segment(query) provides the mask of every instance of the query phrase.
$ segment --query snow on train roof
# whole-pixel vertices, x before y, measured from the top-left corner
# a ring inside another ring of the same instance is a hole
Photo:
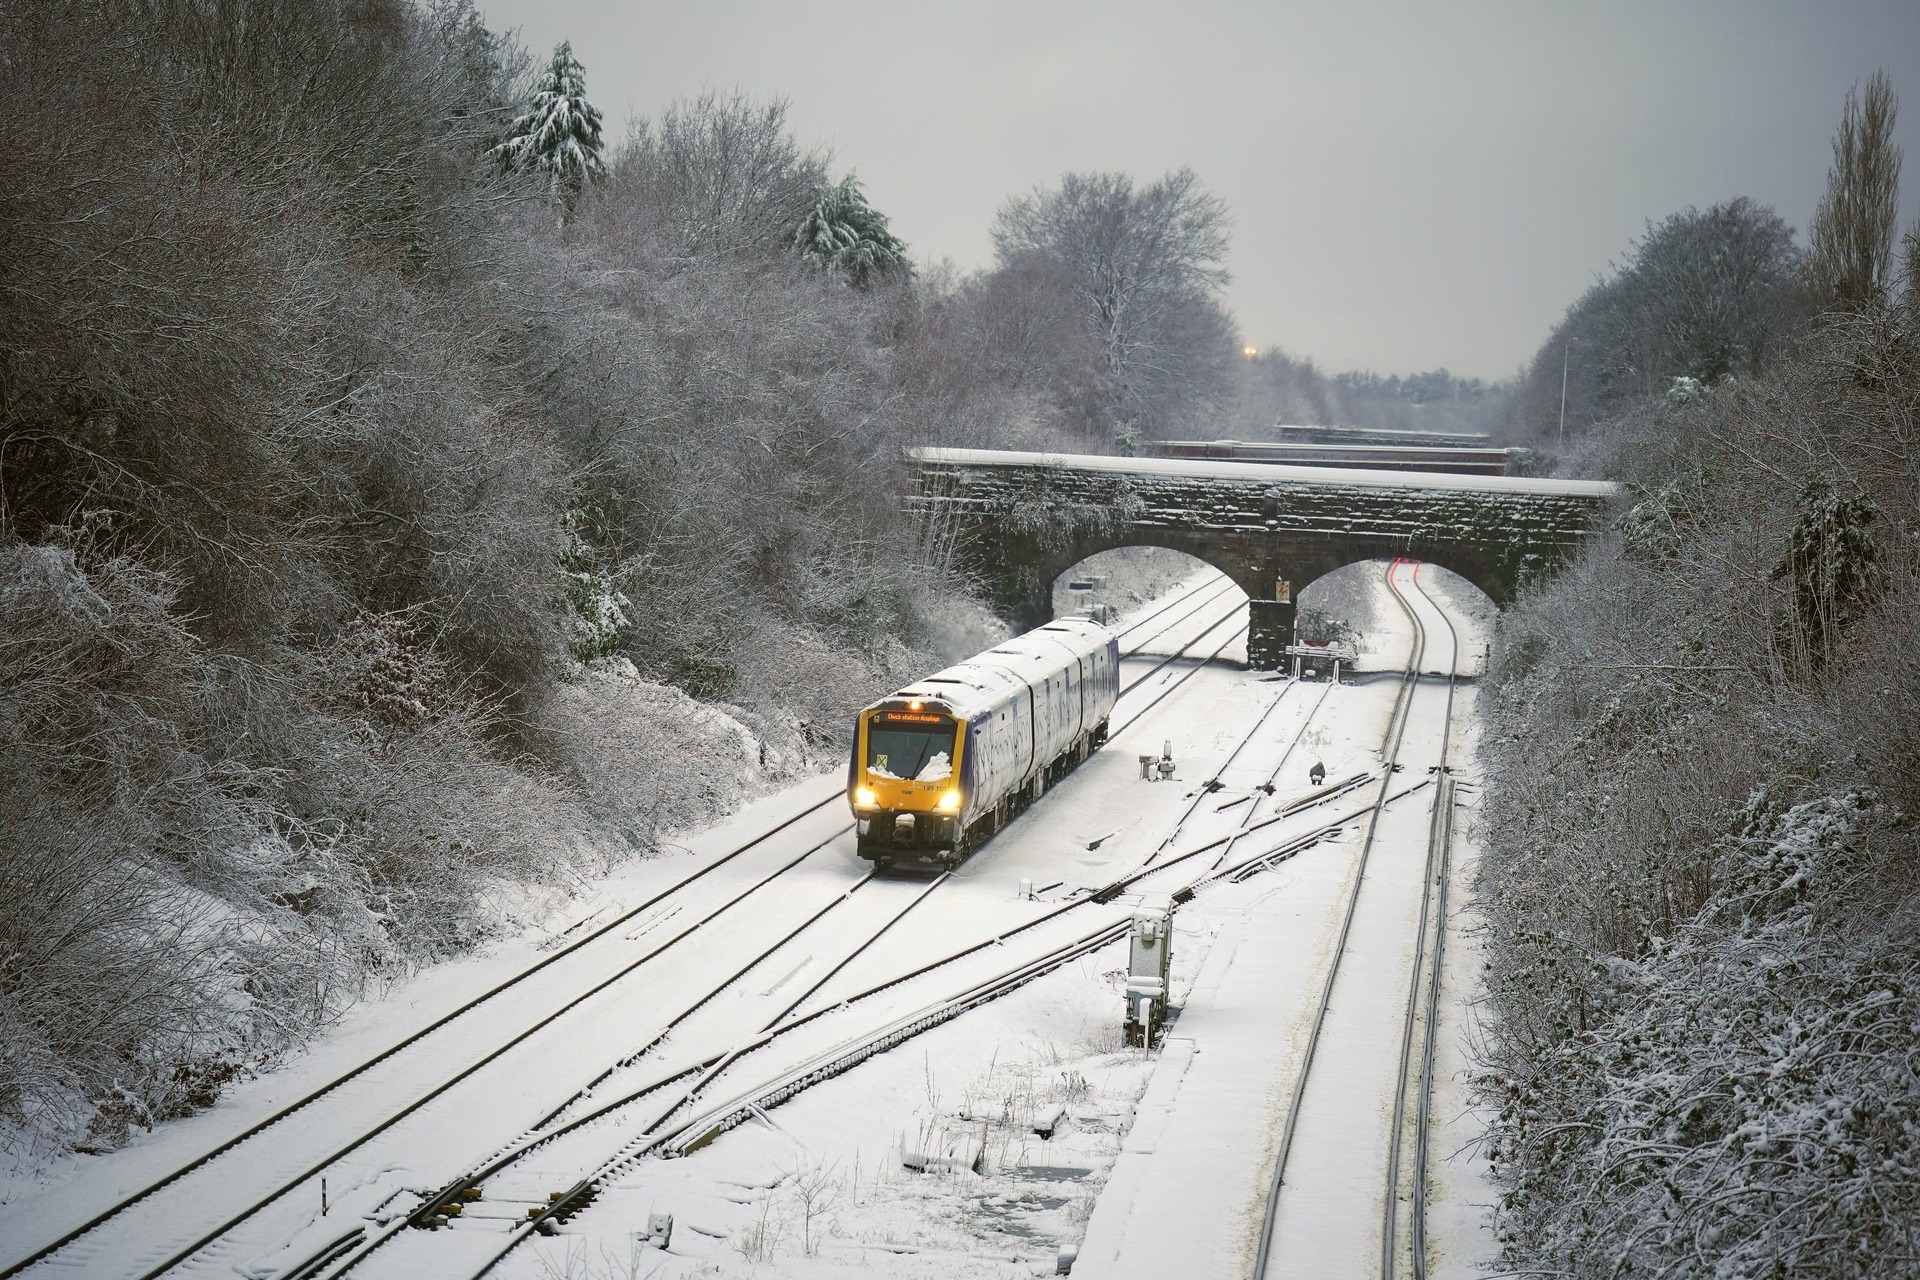
[[[1025,686],[1061,669],[1072,656],[1084,656],[1105,647],[1112,635],[1106,628],[1085,618],[1063,618],[1007,640],[968,660],[922,678],[880,701],[889,702],[905,698],[942,702],[959,718],[966,719],[990,709]]]
[[[1317,487],[1347,486],[1382,489],[1474,491],[1523,495],[1610,498],[1618,491],[1612,482],[1523,477],[1297,466],[1276,463],[1182,458],[1149,458],[944,448],[915,448],[911,455],[923,462],[977,467],[1020,466],[1251,481],[1269,485],[1277,481],[1294,481]]]

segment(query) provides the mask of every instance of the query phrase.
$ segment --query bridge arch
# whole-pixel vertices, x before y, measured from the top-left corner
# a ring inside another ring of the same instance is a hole
[[[1289,564],[1293,572],[1288,576],[1295,598],[1308,587],[1330,574],[1355,564],[1404,558],[1414,559],[1446,569],[1473,584],[1498,606],[1503,607],[1512,601],[1513,588],[1500,574],[1491,571],[1484,557],[1461,553],[1457,548],[1441,547],[1423,547],[1418,551],[1408,548],[1366,554],[1344,554],[1328,548],[1311,548]]]
[[[1054,585],[1064,573],[1097,554],[1129,547],[1156,547],[1179,552],[1219,570],[1251,598],[1264,598],[1263,592],[1270,593],[1270,584],[1264,583],[1251,557],[1217,545],[1197,532],[1176,530],[1144,530],[1135,532],[1119,529],[1071,539],[1036,552],[1013,572],[995,576],[995,605],[1012,624],[1022,629],[1040,625],[1052,618]]]

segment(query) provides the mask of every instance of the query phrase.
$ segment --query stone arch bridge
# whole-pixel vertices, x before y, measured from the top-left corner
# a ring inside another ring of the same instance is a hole
[[[1409,556],[1454,570],[1504,605],[1524,581],[1554,569],[1602,526],[1617,487],[1607,483],[1494,476],[1321,469],[1259,463],[921,448],[912,454],[914,486],[909,502],[937,536],[950,540],[958,566],[991,585],[997,607],[1017,625],[1035,626],[1051,617],[1053,580],[1092,553],[1145,544],[1175,549],[1215,566],[1250,597],[1249,661],[1256,668],[1275,669],[1293,636],[1293,590],[1344,565],[1376,557]]]

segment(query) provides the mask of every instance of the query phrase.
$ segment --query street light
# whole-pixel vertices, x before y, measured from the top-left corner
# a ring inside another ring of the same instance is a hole
[[[1571,343],[1577,339],[1568,337],[1563,346],[1563,377],[1560,401],[1558,452],[1564,455],[1565,450],[1565,428],[1566,404]]]

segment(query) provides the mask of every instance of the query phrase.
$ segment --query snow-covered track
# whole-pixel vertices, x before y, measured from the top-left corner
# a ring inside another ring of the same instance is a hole
[[[328,1243],[286,1274],[303,1278],[345,1275],[412,1228],[446,1226],[486,1184],[489,1197],[517,1204],[529,1197],[499,1183],[530,1157],[604,1119],[647,1101],[665,1101],[664,1109],[637,1131],[645,1137],[663,1128],[743,1052],[772,1037],[780,1021],[850,960],[892,929],[948,878],[945,873],[923,884],[880,880],[869,871],[687,1004],[638,1050],[607,1068],[514,1141],[370,1235],[362,1230]],[[592,1101],[595,1089],[637,1065],[673,1032],[865,889],[902,890],[879,912],[878,923],[858,932],[862,940],[820,980],[766,1018],[752,1041],[652,1080],[577,1114],[568,1114]],[[595,1179],[606,1174],[598,1170],[549,1202],[550,1212],[527,1219],[500,1251],[502,1257],[524,1233],[539,1230],[541,1222],[566,1215],[591,1198]],[[621,1167],[659,1144],[627,1142],[606,1167]]]
[[[1134,642],[1130,652],[1138,652],[1207,605],[1217,600],[1235,588],[1235,584],[1222,574],[1218,581],[1194,587],[1161,607],[1144,614],[1116,630],[1116,638],[1124,640],[1129,634],[1146,626],[1182,605],[1192,605],[1167,621],[1156,630]]]
[[[1174,652],[1161,657],[1152,667],[1123,686],[1119,692],[1123,696],[1141,686],[1169,665],[1183,658],[1206,637],[1234,620],[1239,614],[1241,608],[1236,608],[1210,624],[1202,631],[1184,643]],[[1210,661],[1247,631],[1246,624],[1242,623],[1239,629],[1231,634],[1201,662]],[[1129,657],[1139,652],[1137,648],[1122,657]]]
[[[1109,739],[1117,736],[1153,710],[1168,696],[1219,657],[1221,653],[1248,634],[1248,623],[1242,622],[1237,629],[1231,632],[1204,657],[1195,662],[1182,673],[1178,679],[1170,681],[1153,699],[1110,728]],[[1208,628],[1173,654],[1166,657],[1147,674],[1123,687],[1122,696],[1140,686],[1150,676],[1186,654],[1189,649],[1196,647],[1202,638],[1238,616],[1237,610]]]
[[[841,799],[835,794],[804,808],[713,859],[605,923],[501,981],[260,1120],[107,1207],[29,1253],[0,1267],[0,1280],[10,1280],[45,1262],[65,1262],[59,1256],[135,1208],[260,1138],[280,1124],[492,1002],[505,993],[617,931],[706,876]],[[596,986],[501,1048],[501,1053],[611,982]],[[175,1258],[147,1275],[158,1275],[181,1260]],[[649,953],[632,968],[659,953],[664,947]]]
[[[1094,893],[1068,901],[1020,925],[765,1032],[710,1065],[692,1087],[674,1091],[691,1102],[723,1073],[781,1036],[817,1020],[839,1016],[876,997],[1055,922],[1066,915],[1106,906],[1108,918],[1095,928],[1020,959],[999,972],[899,1016],[758,1082],[747,1084],[721,1102],[682,1116],[672,1105],[567,1190],[556,1194],[549,1207],[499,1239],[483,1260],[461,1274],[474,1280],[489,1274],[514,1249],[541,1231],[541,1221],[565,1220],[584,1210],[604,1187],[650,1155],[689,1155],[734,1126],[907,1040],[1012,991],[1078,957],[1125,938],[1131,926],[1131,910],[1115,902],[1121,893],[1149,882],[1164,883],[1178,901],[1189,898],[1210,883],[1267,868],[1318,845],[1366,816],[1374,806],[1358,805],[1324,823],[1224,867],[1216,860],[1196,877],[1190,866],[1178,877],[1173,870],[1232,843],[1252,831],[1266,828],[1356,789],[1372,778],[1364,774],[1324,793],[1305,797],[1275,814],[1132,873]],[[338,1277],[341,1269],[311,1273]]]
[[[1449,616],[1419,585],[1417,563],[1409,580],[1422,602],[1436,613],[1446,628],[1447,654],[1437,759],[1434,765],[1435,801],[1429,816],[1411,962],[1399,1022],[1399,1047],[1381,1187],[1378,1269],[1383,1280],[1394,1277],[1401,1261],[1400,1220],[1406,1214],[1415,1275],[1424,1275],[1424,1219],[1429,1101],[1439,1000],[1439,969],[1445,926],[1447,873],[1453,791],[1448,774],[1459,651],[1458,635]],[[1305,1116],[1325,1130],[1338,1127],[1325,1120],[1329,1107],[1355,1105],[1314,1073],[1327,1042],[1328,1016],[1338,1003],[1348,1019],[1357,1019],[1360,1000],[1350,989],[1340,1003],[1334,997],[1343,982],[1366,983],[1368,977],[1351,975],[1355,920],[1365,904],[1383,919],[1391,917],[1392,875],[1370,876],[1370,861],[1376,855],[1381,817],[1394,797],[1388,795],[1420,692],[1432,629],[1393,576],[1405,562],[1396,561],[1387,569],[1387,585],[1412,627],[1412,647],[1383,739],[1380,795],[1371,812],[1347,895],[1345,908],[1287,1108],[1256,1251],[1254,1280],[1265,1280],[1291,1242],[1280,1239],[1283,1203],[1289,1190],[1310,1185],[1325,1171],[1307,1167],[1288,1177]],[[1341,1047],[1349,1051],[1369,1033],[1355,1023],[1348,1026]],[[1288,1259],[1293,1270],[1314,1270],[1325,1264],[1325,1258]],[[1414,1132],[1407,1134],[1409,1094],[1416,1095]],[[1323,1091],[1318,1111],[1312,1101],[1313,1084]],[[1400,791],[1402,796],[1427,785],[1423,780]],[[1425,1026],[1416,1050],[1416,1026]]]
[[[1459,636],[1450,616],[1442,609],[1439,616],[1447,626],[1456,660],[1447,680],[1445,713],[1435,796],[1427,843],[1427,872],[1423,885],[1419,935],[1411,978],[1393,1120],[1391,1152],[1382,1227],[1383,1238],[1382,1261],[1383,1280],[1392,1280],[1398,1261],[1397,1243],[1400,1206],[1406,1204],[1410,1268],[1415,1280],[1424,1280],[1426,1269],[1426,1193],[1433,1069],[1440,1012],[1440,989],[1444,956],[1453,833],[1454,785],[1449,775]],[[1407,1194],[1400,1195],[1403,1149],[1407,1144],[1407,1092],[1417,1088]],[[1424,1024],[1416,1058],[1414,1041],[1416,1023]]]
[[[187,1231],[200,1231],[183,1244],[177,1235],[163,1238],[160,1260],[142,1259],[136,1280],[156,1280],[188,1261],[297,1188],[307,1185],[346,1158],[476,1075],[577,1008],[636,973],[641,968],[790,871],[844,835],[848,827],[842,826],[824,839],[814,843],[720,905],[585,990],[555,1006],[530,1025],[392,1111],[375,1124],[362,1128],[292,1174],[279,1174],[214,1226],[205,1228],[205,1218],[187,1218]],[[179,1226],[178,1219],[199,1205],[195,1203],[164,1215],[169,1226]]]
[[[671,1095],[662,1094],[659,1080],[568,1125],[573,1130],[642,1099],[658,1099],[663,1106],[603,1137],[600,1154],[580,1162],[578,1179],[541,1201],[526,1186],[500,1196],[508,1206],[525,1203],[533,1216],[494,1237],[483,1258],[472,1256],[473,1241],[435,1253],[435,1274],[485,1275],[519,1244],[584,1211],[602,1189],[651,1154],[688,1154],[758,1109],[762,1111],[889,1048],[1125,935],[1131,910],[1116,900],[1131,888],[1161,888],[1187,898],[1213,880],[1252,873],[1318,845],[1363,818],[1369,806],[1355,805],[1311,830],[1301,831],[1223,867],[1220,854],[1248,836],[1350,795],[1372,779],[1365,774],[1307,795],[1256,821],[1249,811],[1235,828],[1086,894],[1044,910],[1019,924],[793,1017],[826,981],[825,976],[749,1037],[675,1082]],[[825,1047],[796,1062],[790,1050],[754,1067],[762,1052],[789,1035],[818,1024],[847,1030],[827,1033]],[[978,977],[980,953],[1007,947],[1030,933],[1040,944],[1014,948],[1015,959],[998,973]],[[902,1013],[900,1001],[879,998],[927,978],[946,986],[931,998],[911,994]],[[1062,918],[1077,914],[1103,917],[1098,925],[1060,940]],[[415,1236],[407,1261],[419,1264],[432,1241]],[[737,1080],[719,1103],[699,1101],[734,1076]],[[467,1183],[448,1188],[455,1194],[499,1171],[476,1169]],[[1274,709],[1270,703],[1242,743],[1254,736]],[[308,1273],[338,1277],[353,1263]],[[1289,754],[1305,732],[1304,725],[1285,742]],[[1261,765],[1269,782],[1280,769]],[[876,1013],[861,1012],[878,999],[876,1028]],[[1237,746],[1219,772],[1241,752]],[[391,1260],[378,1273],[394,1272]],[[938,977],[951,967],[955,978]]]

